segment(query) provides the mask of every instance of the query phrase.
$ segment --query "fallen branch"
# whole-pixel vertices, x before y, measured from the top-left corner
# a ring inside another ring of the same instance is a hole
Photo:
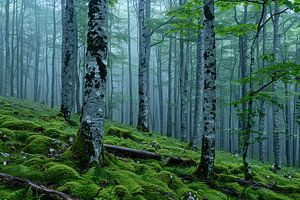
[[[56,190],[50,189],[42,185],[38,185],[38,184],[31,181],[20,178],[6,174],[2,173],[0,173],[0,180],[9,185],[21,187],[27,187],[31,188],[32,191],[37,194],[44,194],[54,198],[58,198],[68,200],[79,200],[72,197],[71,196],[64,193],[60,192]]]
[[[130,148],[112,145],[104,144],[104,147],[106,151],[114,154],[121,157],[129,157],[135,159],[152,159],[161,161],[164,157],[166,161],[165,165],[180,166],[191,166],[196,165],[196,162],[194,160],[190,159],[183,158],[177,157],[164,156],[159,154],[148,151],[143,150],[139,150]]]

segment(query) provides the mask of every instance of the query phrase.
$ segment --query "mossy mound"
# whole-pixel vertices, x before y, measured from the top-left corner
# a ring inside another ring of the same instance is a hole
[[[80,175],[72,168],[66,165],[60,164],[53,164],[52,166],[48,168],[45,172],[45,181],[49,184],[53,184],[67,182],[73,180],[79,179],[80,177]]]
[[[108,135],[117,137],[121,138],[120,137],[125,139],[129,139],[136,140],[136,137],[134,137],[132,131],[116,127],[112,127],[108,128],[106,135]]]
[[[6,121],[1,124],[2,129],[3,128],[6,128],[12,130],[23,130],[30,131],[39,132],[43,130],[43,127],[33,122],[25,120],[14,120],[10,121]]]
[[[87,155],[80,149],[73,150],[71,144],[78,142],[84,146],[84,140],[76,135],[79,127],[78,123],[67,124],[59,114],[59,110],[26,101],[0,97],[0,144],[0,172],[27,179],[74,196],[76,198],[94,200],[114,200],[118,199],[127,200],[143,200],[168,199],[173,200],[202,199],[216,200],[231,199],[236,200],[243,192],[243,198],[251,200],[264,200],[300,199],[300,170],[293,168],[284,168],[276,173],[270,170],[270,164],[262,164],[254,160],[250,160],[255,181],[266,185],[276,183],[280,190],[273,191],[262,188],[254,188],[250,186],[244,191],[245,186],[237,183],[235,179],[243,179],[242,158],[222,151],[217,151],[215,166],[216,178],[214,183],[209,184],[196,179],[194,175],[196,165],[186,166],[165,165],[164,161],[123,158],[105,152],[103,165],[99,166],[94,165],[83,171],[79,171],[81,163],[77,160]],[[142,133],[130,126],[107,120],[105,124],[105,132],[104,143],[137,149],[153,151],[166,157],[173,156],[199,161],[199,150],[193,150],[185,143],[167,137],[155,132]],[[45,197],[32,195],[31,190],[18,187],[12,187],[0,182],[0,199],[13,199],[17,200],[30,199],[45,199]],[[28,120],[32,120],[24,126],[15,127],[11,125]],[[73,113],[72,120],[78,122],[80,117]],[[34,127],[43,127],[43,130],[38,130]]]
[[[68,182],[66,183],[62,186],[57,189],[60,191],[66,193],[70,193],[73,197],[78,198],[79,198],[82,200],[90,200],[96,198],[98,194],[98,192],[100,188],[98,185],[91,183],[87,183],[79,182],[71,181],[73,182]]]
[[[34,154],[42,154],[47,155],[53,151],[62,147],[60,147],[62,143],[59,141],[46,136],[40,135],[33,135],[29,137],[28,137],[26,141],[27,144],[24,150],[29,153]]]

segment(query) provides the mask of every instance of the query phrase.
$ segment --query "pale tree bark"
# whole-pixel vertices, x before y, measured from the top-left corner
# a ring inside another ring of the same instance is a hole
[[[200,163],[197,170],[199,176],[209,181],[213,180],[214,172],[215,150],[215,142],[216,114],[216,56],[215,33],[215,26],[214,5],[214,1],[208,0],[204,0],[203,13],[203,23],[204,31],[203,29],[204,45],[204,95],[203,118],[204,128],[203,132],[202,141],[202,146]]]
[[[71,103],[75,102],[72,99],[75,85],[74,84],[74,72],[76,64],[77,42],[76,24],[75,11],[74,0],[66,0],[65,9],[64,13],[65,13],[63,26],[65,27],[65,31],[63,31],[63,62],[61,78],[62,94],[61,112],[62,112],[66,121],[70,121],[73,104]]]
[[[52,59],[51,76],[51,108],[53,108],[55,104],[55,65],[56,47],[56,31],[57,33],[56,26],[56,0],[53,0],[53,27],[52,50]]]
[[[200,30],[197,42],[197,50],[196,54],[197,58],[196,62],[196,81],[195,86],[196,84],[195,93],[194,117],[193,134],[194,135],[193,142],[193,147],[199,147],[200,145],[201,139],[201,135],[203,124],[202,126],[203,102],[203,35],[202,30]]]
[[[272,106],[273,120],[273,143],[274,163],[274,170],[278,170],[281,168],[280,147],[279,136],[280,132],[279,125],[279,110],[278,106],[273,104]],[[273,31],[274,29],[273,36],[273,46],[274,62],[276,65],[279,61],[279,47],[280,43],[279,26],[280,15],[276,14],[273,19]],[[277,13],[279,12],[279,2],[276,0],[275,3],[275,8],[274,12]],[[272,89],[275,94],[279,85],[275,82],[273,85]],[[274,100],[277,100],[276,95],[273,96]]]
[[[16,0],[13,0],[13,9],[12,16],[13,16],[12,20],[12,24],[11,29],[12,29],[11,33],[11,58],[10,75],[10,96],[13,97],[14,95],[14,77],[15,59],[15,43],[14,45],[15,39],[15,33],[16,15]]]
[[[139,91],[138,89],[139,97],[139,103],[138,118],[137,129],[141,131],[148,132],[149,130],[149,93],[148,88],[149,88],[147,84],[148,83],[147,78],[148,80],[147,57],[147,51],[146,38],[145,15],[145,0],[139,0],[138,11],[139,33],[139,75],[138,79]]]
[[[108,18],[107,13],[107,4],[106,0],[89,0],[89,21],[88,26],[86,67],[84,99],[82,108],[82,112],[80,122],[80,127],[72,149],[74,160],[78,162],[80,168],[86,168],[93,163],[100,164],[102,157],[102,141],[104,134],[104,112],[105,104],[104,100],[106,93],[107,69],[107,54],[108,50],[107,41],[107,22]]]
[[[8,0],[6,0],[5,9],[5,20],[6,18],[5,27],[5,45],[6,49],[5,62],[6,67],[5,68],[6,73],[5,77],[5,81],[4,94],[7,95],[8,93],[9,87],[9,75],[11,70],[10,65],[10,54],[9,37],[9,25],[10,21],[9,19],[10,15],[9,10],[10,1]]]
[[[188,78],[187,71],[187,60],[185,63],[184,56],[184,43],[183,36],[184,35],[180,34],[179,47],[179,61],[180,75],[179,79],[180,91],[180,130],[181,138],[183,141],[187,141],[187,76]],[[179,5],[182,6],[183,4],[183,0],[179,0]],[[188,51],[188,44],[186,50]]]
[[[35,61],[34,78],[34,102],[37,102],[39,99],[39,65],[40,43],[40,30],[38,15],[38,4],[37,0],[35,0],[35,6],[34,10],[35,20],[35,35],[36,39],[35,48]]]
[[[167,136],[171,137],[172,135],[172,129],[173,131],[172,122],[173,122],[172,117],[172,104],[173,106],[172,97],[172,52],[173,44],[172,46],[173,41],[171,37],[169,40],[169,46],[168,63],[168,103],[167,120]]]
[[[162,74],[162,55],[161,48],[162,48],[159,44],[156,48],[157,67],[157,78],[158,88],[159,106],[159,121],[160,121],[159,125],[160,129],[160,133],[163,134],[164,130],[164,117],[163,92]]]
[[[259,147],[259,159],[261,162],[265,162],[266,160],[265,156],[266,154],[265,145],[267,137],[266,138],[265,123],[265,112],[266,114],[265,104],[264,100],[261,100],[260,104],[259,121],[258,123],[259,131],[258,143]],[[267,27],[265,26],[263,27],[262,36],[263,43],[262,46],[262,51],[263,55],[266,54],[266,45],[267,45],[266,41],[267,31]],[[261,23],[265,23],[266,21],[267,13],[265,10],[263,17],[263,22]],[[267,61],[263,60],[262,65],[263,68],[266,67],[266,62]]]
[[[4,56],[4,31],[1,31],[5,29],[4,28],[2,22],[0,22],[0,54],[0,95],[4,95],[4,89],[5,73]],[[3,0],[0,4],[1,12],[0,16],[3,20],[4,19],[4,15],[3,17],[2,13],[4,1]]]
[[[26,9],[26,7],[25,0],[22,0],[21,9],[21,20],[20,35],[21,39],[20,44],[21,42],[20,53],[20,87],[19,91],[20,93],[20,98],[23,99],[24,97],[24,50],[24,24],[25,20],[24,17]]]
[[[128,39],[127,44],[128,42],[128,50],[127,48],[128,54],[128,66],[129,86],[128,84],[129,88],[129,124],[132,125],[133,125],[133,92],[132,75],[132,71],[131,54],[131,25],[130,8],[130,0],[127,0],[127,9],[128,25],[127,29]]]

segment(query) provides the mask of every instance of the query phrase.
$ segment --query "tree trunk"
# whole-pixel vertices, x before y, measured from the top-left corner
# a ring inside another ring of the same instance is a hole
[[[210,181],[213,180],[214,172],[215,150],[215,139],[216,117],[216,58],[215,33],[215,26],[214,5],[214,1],[208,0],[204,0],[204,4],[203,11],[204,15],[203,22],[204,30],[203,28],[204,46],[204,104],[203,109],[204,127],[202,139],[202,146],[200,163],[197,170],[200,177]]]
[[[169,47],[168,64],[168,103],[167,120],[167,136],[171,137],[172,135],[173,128],[172,127],[172,121],[173,123],[172,116],[172,108],[173,104],[172,99],[172,52],[173,44],[172,46],[173,41],[171,37],[169,40]]]
[[[138,79],[139,91],[139,103],[138,118],[137,129],[141,131],[148,132],[149,130],[149,90],[148,92],[149,86],[146,84],[148,83],[147,79],[148,73],[147,64],[147,60],[146,55],[147,57],[146,37],[145,16],[145,0],[139,0],[138,12],[139,32],[139,75]],[[149,64],[148,67],[149,69]]]
[[[10,24],[9,15],[10,17],[9,9],[10,1],[8,0],[6,0],[5,9],[5,16],[6,20],[5,25],[5,39],[6,55],[5,54],[6,62],[6,67],[5,72],[6,70],[5,81],[4,94],[7,95],[8,95],[9,87],[9,75],[11,70],[10,65],[10,54],[9,37],[9,22]]]
[[[201,135],[203,124],[202,126],[203,102],[203,52],[203,35],[202,30],[200,30],[197,42],[197,50],[196,54],[197,58],[196,69],[196,81],[195,86],[196,84],[195,93],[194,118],[193,135],[194,135],[193,142],[193,146],[195,147],[199,147],[200,145],[201,139]]]
[[[35,61],[34,78],[34,102],[37,102],[39,99],[38,93],[39,83],[39,62],[40,44],[40,35],[38,13],[38,5],[37,0],[35,0],[35,12],[34,10],[35,16],[35,35],[36,39],[35,50]]]
[[[133,125],[133,93],[132,74],[131,54],[131,26],[130,9],[130,0],[127,0],[127,7],[128,25],[127,29],[128,39],[128,66],[129,86],[128,84],[129,88],[129,124],[132,125]]]
[[[84,100],[82,108],[82,112],[80,122],[80,127],[72,149],[74,159],[78,164],[80,168],[85,169],[92,163],[100,164],[102,157],[102,141],[104,134],[104,112],[105,104],[104,100],[106,92],[107,72],[107,55],[108,51],[107,38],[108,25],[107,4],[106,0],[89,0],[89,11],[88,15],[89,17],[87,43],[87,60],[85,80],[85,85]]]
[[[53,30],[52,47],[52,62],[51,85],[51,108],[53,108],[55,104],[55,65],[56,47],[56,0],[53,0]]]
[[[160,124],[159,122],[160,128],[160,133],[163,134],[164,130],[164,116],[163,93],[162,75],[162,68],[161,47],[159,44],[157,47],[157,56],[156,54],[157,60],[157,78],[158,88],[159,106],[159,117]]]
[[[279,110],[278,106],[273,104],[272,106],[273,120],[273,143],[274,163],[274,170],[279,170],[281,167],[280,148],[279,136],[280,132],[279,125]],[[278,14],[274,16],[273,25],[274,32],[273,33],[273,47],[274,61],[276,65],[279,61],[279,47],[280,43],[279,26],[279,21],[280,15]],[[273,12],[278,13],[279,11],[279,5],[278,1],[275,1],[275,11]],[[277,91],[278,84],[274,83],[272,88],[274,93]],[[276,95],[273,96],[274,100],[277,100]]]
[[[63,114],[66,121],[70,121],[73,104],[74,101],[72,100],[74,96],[72,95],[75,87],[74,82],[74,70],[77,63],[76,59],[77,45],[76,20],[75,11],[74,0],[66,0],[66,4],[61,6],[64,10],[63,21],[63,26],[66,28],[63,32],[63,62],[61,78],[62,84],[62,95],[61,93],[62,98],[61,111]]]

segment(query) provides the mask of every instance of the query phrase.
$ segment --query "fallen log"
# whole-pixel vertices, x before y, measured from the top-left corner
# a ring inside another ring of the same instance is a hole
[[[79,200],[72,197],[71,196],[64,193],[60,192],[56,190],[50,189],[42,185],[40,185],[31,181],[20,178],[10,175],[2,173],[0,173],[0,180],[1,180],[5,183],[12,186],[22,187],[26,187],[31,188],[32,191],[36,194],[41,194],[48,195],[49,197],[61,199],[70,200]]]
[[[138,158],[145,159],[149,159],[160,160],[162,159],[161,155],[148,151],[143,150],[139,150],[125,147],[117,146],[112,145],[104,144],[104,147],[106,151],[114,154],[118,156],[125,157],[129,157],[134,159]]]
[[[106,151],[118,156],[123,157],[127,157],[135,159],[152,159],[161,161],[162,160],[166,160],[165,165],[170,166],[192,166],[197,164],[194,160],[190,159],[177,157],[167,156],[162,155],[152,152],[143,150],[139,150],[130,148],[112,145],[104,144],[104,148]]]

